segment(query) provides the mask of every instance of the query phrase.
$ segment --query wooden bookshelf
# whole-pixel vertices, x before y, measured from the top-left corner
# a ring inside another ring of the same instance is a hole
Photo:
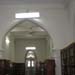
[[[8,74],[9,75],[10,67],[10,61],[8,60],[0,59],[0,75],[4,75]]]
[[[61,50],[61,67],[62,75],[75,75],[75,43],[73,43],[71,44],[65,48]]]

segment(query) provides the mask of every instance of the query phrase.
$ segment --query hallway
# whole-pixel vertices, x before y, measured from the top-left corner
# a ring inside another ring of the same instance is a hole
[[[29,74],[38,75],[75,75],[75,0],[0,0],[0,75],[31,75]],[[29,50],[29,53],[26,57],[26,55]],[[15,15],[19,14],[18,15],[18,16]],[[44,70],[46,71],[43,71]]]

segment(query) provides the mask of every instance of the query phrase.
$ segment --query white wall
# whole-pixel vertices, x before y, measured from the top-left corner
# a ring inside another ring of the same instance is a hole
[[[10,41],[9,48],[10,51],[9,56],[10,54],[9,59],[13,62],[15,62],[15,49],[14,38],[12,34],[10,37]]]
[[[2,50],[0,50],[0,59],[4,59],[4,51]]]
[[[60,49],[64,47],[66,47],[64,46],[72,42],[73,42],[73,25],[70,25],[68,18],[67,12],[68,11],[63,8],[53,8],[54,9],[47,7],[42,7],[42,4],[41,6],[37,6],[37,9],[34,4],[34,6],[32,5],[27,6],[23,5],[6,5],[8,6],[4,5],[6,6],[0,6],[0,47],[2,50],[2,45],[1,47],[2,43],[2,40],[5,33],[13,26],[14,26],[13,22],[16,21],[15,17],[15,13],[17,12],[21,12],[27,10],[25,9],[30,9],[30,11],[39,11],[41,15],[42,16],[38,19],[40,24],[41,24],[42,28],[43,27],[48,31],[51,36],[53,40],[54,45],[54,49]],[[61,7],[61,5],[59,6]]]
[[[13,61],[14,63],[15,59],[15,50],[14,39],[13,34],[12,36],[9,32],[5,38],[4,42],[3,43],[3,48],[6,50],[4,51],[5,50],[1,51],[3,54],[3,59],[7,59]],[[9,43],[6,43],[6,37],[8,37]]]
[[[69,12],[70,24],[71,25],[73,25],[73,38],[75,43],[75,0],[71,0],[71,1],[69,5],[69,11],[67,12]]]
[[[74,43],[75,41],[75,13],[74,16],[74,28],[73,26],[74,34]]]
[[[61,59],[60,50],[53,50],[52,53],[52,59],[55,59],[55,74],[57,75],[61,75]]]
[[[4,59],[8,59],[9,60],[10,57],[10,49],[9,48],[10,46],[8,42],[8,40],[10,40],[10,34],[9,34],[4,38],[4,41],[3,41],[3,46],[2,46],[5,50],[4,50]],[[7,40],[7,43],[6,40]],[[6,38],[7,37],[7,39]],[[8,40],[7,40],[8,39]]]
[[[20,62],[23,63],[25,59],[24,60],[25,54],[26,52],[25,47],[31,46],[35,46],[36,48],[36,52],[35,50],[37,57],[38,62],[39,61],[43,61],[49,57],[46,55],[49,55],[49,51],[47,50],[48,48],[47,47],[47,43],[46,39],[16,39],[15,42],[15,60],[16,62]]]
[[[74,42],[75,40],[75,22],[74,24]]]
[[[73,30],[74,32],[73,31],[74,35],[74,42],[75,40],[75,14],[74,17],[74,23]]]

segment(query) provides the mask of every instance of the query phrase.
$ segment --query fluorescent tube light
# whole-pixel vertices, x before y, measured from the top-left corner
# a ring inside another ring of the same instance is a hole
[[[40,13],[38,12],[32,12],[28,13],[17,13],[15,14],[15,18],[36,18],[40,17]]]
[[[35,50],[37,48],[35,47],[25,47],[26,50]]]

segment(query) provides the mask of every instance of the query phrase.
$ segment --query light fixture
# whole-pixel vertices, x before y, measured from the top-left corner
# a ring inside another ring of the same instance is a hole
[[[37,48],[35,47],[25,47],[26,50],[35,50]]]
[[[26,13],[17,13],[15,14],[15,18],[36,18],[40,17],[40,13],[38,12],[30,12]]]
[[[9,45],[10,41],[8,37],[6,37],[6,41],[5,39],[7,45]]]

